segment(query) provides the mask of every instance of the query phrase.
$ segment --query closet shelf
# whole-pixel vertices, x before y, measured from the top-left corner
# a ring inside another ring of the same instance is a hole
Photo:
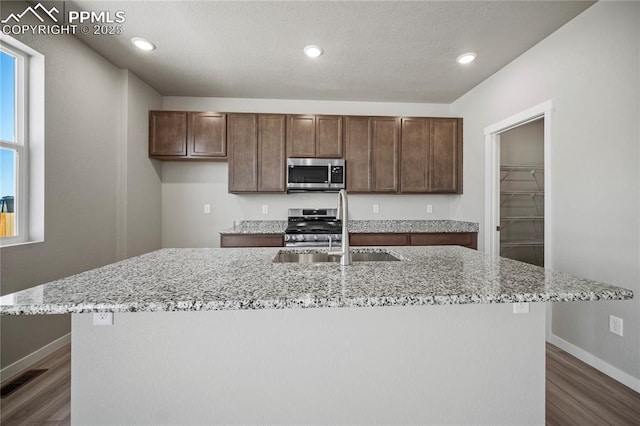
[[[500,194],[503,195],[540,195],[540,196],[544,195],[544,191],[540,190],[535,190],[529,191],[521,190],[519,191],[501,191]]]
[[[501,247],[520,247],[531,246],[529,247],[538,246],[544,246],[544,240],[532,240],[527,239],[525,240],[503,240],[499,243]]]
[[[503,221],[542,221],[544,220],[544,216],[505,216],[500,218],[502,222]]]
[[[544,166],[542,165],[504,165],[500,166],[500,171],[536,171],[536,172],[540,171],[544,171]]]

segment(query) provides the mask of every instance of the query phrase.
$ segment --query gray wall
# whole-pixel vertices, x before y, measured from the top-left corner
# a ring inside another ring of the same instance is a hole
[[[453,113],[465,117],[465,193],[458,207],[457,215],[475,217],[484,222],[484,147],[484,128],[548,100],[556,104],[552,119],[551,174],[551,233],[548,237],[552,244],[551,263],[554,269],[626,287],[637,293],[633,300],[623,302],[559,303],[553,306],[553,333],[563,339],[637,379],[640,379],[640,358],[639,211],[639,155],[640,135],[638,124],[640,97],[639,83],[640,43],[640,5],[636,2],[599,2],[452,104]],[[625,334],[622,338],[608,332],[608,314],[623,318]]]
[[[119,258],[127,258],[148,252],[160,248],[161,244],[161,164],[160,160],[152,160],[148,158],[148,111],[152,109],[160,109],[162,100],[159,94],[134,74],[128,71],[121,71],[127,74],[127,98],[126,173],[120,194],[126,194],[126,252],[120,254]]]
[[[234,220],[248,219],[265,220],[285,220],[289,207],[333,207],[337,205],[337,194],[250,194],[236,195],[228,193],[228,162],[195,164],[175,162],[162,162],[162,247],[219,247],[219,231],[232,226]],[[349,115],[434,116],[453,116],[449,105],[439,104],[309,101],[210,98],[163,97],[163,110],[192,110],[238,112],[341,114]],[[454,216],[460,195],[381,195],[352,194],[349,199],[350,219],[448,219]],[[203,204],[211,204],[211,214],[203,214]],[[269,214],[262,214],[262,205],[269,205]],[[379,214],[373,214],[373,204],[379,204]],[[432,204],[433,213],[427,213],[427,204]],[[469,216],[462,219],[478,221],[478,217]]]
[[[23,36],[18,39],[45,56],[45,242],[1,248],[0,293],[6,294],[113,262],[117,260],[118,238],[124,238],[132,255],[159,247],[160,221],[159,202],[161,190],[157,173],[155,184],[148,168],[149,160],[139,155],[139,151],[147,146],[146,119],[139,121],[147,110],[147,103],[155,108],[160,105],[161,97],[134,77],[120,70],[74,37],[61,35],[51,36]],[[0,367],[3,368],[70,332],[70,323],[68,315],[26,317],[0,316],[1,338]],[[131,204],[126,211],[128,218],[136,227],[143,212],[149,223],[144,229],[137,228],[130,241],[117,215],[119,200],[118,183],[127,179],[126,170],[147,168],[145,181],[134,182],[140,174],[130,172],[131,197],[146,190],[150,195]],[[13,7],[19,13],[27,4],[10,3],[2,8]],[[121,163],[121,149],[129,150],[128,163]]]
[[[544,423],[545,379],[544,304],[532,303],[530,314],[513,315],[511,304],[416,306],[358,308],[116,313],[112,327],[94,327],[91,314],[73,315],[71,408],[73,421],[80,424],[470,424],[539,425]]]

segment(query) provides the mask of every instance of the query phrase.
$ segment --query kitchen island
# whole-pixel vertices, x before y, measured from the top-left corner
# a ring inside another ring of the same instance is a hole
[[[334,263],[306,264],[273,262],[280,249],[164,249],[10,295],[8,304],[0,306],[2,314],[72,313],[72,422],[80,424],[344,423],[497,424],[544,424],[544,354],[545,312],[544,301],[623,300],[633,297],[632,291],[457,247],[395,247],[391,248],[356,248],[355,252],[388,252],[399,261],[359,262],[343,267]],[[113,326],[92,326],[92,312],[116,312]],[[527,314],[514,314],[511,302],[532,302]]]

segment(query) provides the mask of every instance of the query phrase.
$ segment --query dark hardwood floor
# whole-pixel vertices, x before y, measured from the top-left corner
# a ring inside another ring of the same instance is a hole
[[[640,394],[610,378],[551,344],[547,344],[546,373],[546,425],[640,425]],[[1,426],[20,425],[36,425],[59,426],[70,425],[70,344],[62,348],[32,367],[49,369],[45,373],[32,380],[5,398],[0,399]]]

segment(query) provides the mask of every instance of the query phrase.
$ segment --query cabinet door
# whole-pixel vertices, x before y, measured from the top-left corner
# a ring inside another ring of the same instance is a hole
[[[401,124],[401,145],[400,188],[401,192],[421,192],[423,193],[428,191],[428,170],[429,148],[429,120],[426,118],[403,118]]]
[[[429,192],[448,193],[462,193],[462,119],[450,118],[431,118],[430,123],[429,179]]]
[[[369,117],[345,117],[345,154],[346,166],[347,190],[357,192],[367,192],[371,191],[371,182],[370,178],[371,162],[371,152],[369,132]]]
[[[419,246],[453,245],[458,245],[468,247],[472,247],[473,243],[473,233],[415,233],[410,235],[410,245]]]
[[[149,116],[149,157],[156,157],[187,156],[187,112],[165,111],[150,111]]]
[[[228,122],[227,135],[229,154],[229,192],[257,192],[257,145],[258,141],[257,130],[257,116],[254,114],[229,114],[227,118]]]
[[[315,157],[315,116],[311,115],[290,115],[288,118],[287,153],[288,157],[295,157],[310,158]]]
[[[251,234],[233,235],[223,234],[220,238],[220,247],[224,248],[231,247],[284,247],[284,236],[281,234]]]
[[[372,161],[371,167],[373,184],[372,188],[374,192],[398,192],[398,160],[399,132],[398,119],[394,117],[372,117],[370,122],[371,124],[371,139],[372,153],[371,157]]]
[[[342,116],[324,116],[320,115],[316,117],[316,157],[333,158],[343,158],[343,147]]]
[[[285,115],[258,115],[258,185],[257,190],[261,192],[285,192]]]
[[[352,233],[349,240],[351,246],[403,246],[408,245],[407,240],[408,242],[407,234],[401,233],[402,234],[394,233]]]
[[[189,114],[188,147],[188,155],[192,157],[226,157],[226,114],[206,112],[195,112]]]

